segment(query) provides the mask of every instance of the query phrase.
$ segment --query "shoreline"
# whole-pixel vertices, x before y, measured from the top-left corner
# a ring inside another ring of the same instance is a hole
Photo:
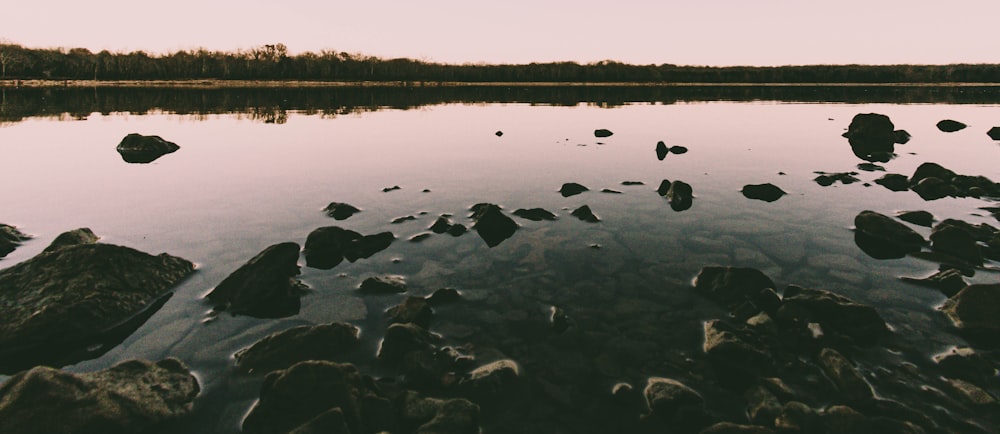
[[[972,87],[1000,87],[1000,83],[943,82],[939,83],[763,83],[745,82],[724,83],[716,82],[462,82],[418,81],[314,81],[292,80],[287,81],[275,80],[222,80],[216,79],[176,80],[47,80],[35,79],[27,80],[5,79],[0,81],[0,88],[7,89],[30,88],[176,88],[199,89],[248,88],[314,88],[363,87],[424,88],[449,87],[659,87],[847,87],[910,87],[925,88],[932,87],[949,88]]]

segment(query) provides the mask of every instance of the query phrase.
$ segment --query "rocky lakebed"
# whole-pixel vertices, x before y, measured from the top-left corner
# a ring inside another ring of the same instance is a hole
[[[481,182],[446,205],[421,198],[448,194],[447,181],[391,182],[380,176],[381,190],[312,202],[307,222],[283,225],[281,213],[241,219],[208,211],[191,218],[174,197],[177,219],[211,219],[217,234],[240,234],[276,226],[270,235],[244,239],[242,248],[230,251],[208,233],[177,243],[187,229],[166,231],[165,243],[126,235],[129,225],[110,228],[111,240],[92,226],[49,229],[78,219],[52,220],[38,230],[25,218],[0,229],[0,314],[0,433],[544,433],[1000,433],[1000,186],[995,161],[979,165],[993,172],[970,173],[902,151],[928,134],[962,134],[965,124],[947,119],[911,135],[881,113],[856,112],[836,126],[836,154],[861,161],[847,170],[833,165],[802,170],[773,154],[784,171],[767,173],[735,163],[724,187],[702,187],[713,168],[699,165],[697,142],[650,141],[634,146],[647,164],[687,166],[685,170],[632,171],[619,165],[544,187],[527,201],[492,178],[503,169],[480,169],[481,160],[466,157],[459,179]],[[128,134],[116,148],[129,171],[157,170],[190,150],[156,135]],[[626,146],[628,122],[611,128],[588,129],[585,138],[556,140],[562,153]],[[501,144],[518,133],[510,127],[481,134]],[[814,192],[831,192],[826,202],[787,205]],[[509,176],[546,180],[545,175],[519,169]],[[896,160],[914,159],[905,173],[894,168]],[[996,148],[995,128],[980,138]],[[123,205],[115,222],[133,219]],[[248,210],[271,206],[263,200],[246,204]],[[867,193],[876,199],[842,204]],[[81,202],[71,202],[61,212],[73,213]],[[218,167],[213,181],[231,176]],[[833,219],[840,227],[819,227]]]

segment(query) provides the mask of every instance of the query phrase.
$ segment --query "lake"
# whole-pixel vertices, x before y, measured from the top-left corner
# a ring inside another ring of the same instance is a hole
[[[850,354],[880,396],[895,399],[951,429],[968,419],[990,433],[997,419],[941,389],[932,356],[968,344],[938,309],[946,298],[940,291],[904,282],[899,277],[925,277],[938,271],[939,263],[914,257],[875,260],[855,244],[854,217],[866,209],[893,216],[899,211],[926,210],[939,221],[949,218],[997,226],[997,220],[981,207],[997,206],[995,199],[949,198],[926,201],[912,191],[894,192],[873,182],[888,172],[909,176],[923,163],[932,161],[956,172],[1000,181],[1000,144],[985,133],[1000,122],[1000,97],[992,89],[936,88],[539,89],[452,89],[256,90],[5,90],[0,122],[0,148],[6,185],[0,220],[34,236],[0,262],[2,269],[37,255],[61,232],[87,226],[105,241],[155,254],[166,252],[195,262],[198,270],[175,289],[169,301],[133,333],[99,357],[64,367],[77,373],[98,370],[127,359],[178,357],[194,370],[203,388],[192,415],[173,427],[181,432],[234,433],[257,398],[262,377],[236,373],[232,354],[271,333],[299,325],[343,321],[361,327],[362,348],[348,357],[366,375],[393,377],[394,367],[373,357],[388,324],[384,311],[410,295],[428,295],[440,288],[458,288],[464,300],[437,309],[430,330],[481,363],[502,359],[516,360],[531,390],[521,403],[483,411],[486,432],[608,432],[621,423],[607,416],[606,399],[615,384],[626,382],[641,389],[650,376],[677,378],[703,394],[710,412],[730,421],[745,417],[741,395],[718,384],[702,352],[704,320],[730,317],[727,311],[691,290],[693,278],[706,266],[753,267],[773,279],[779,292],[789,284],[828,290],[875,308],[894,332],[890,343],[857,349]],[[271,320],[214,312],[204,295],[266,246],[287,241],[303,244],[311,230],[335,225],[367,235],[391,230],[396,241],[373,256],[324,270],[302,266],[300,279],[309,287],[298,315]],[[862,164],[842,135],[857,113],[883,113],[913,137],[877,169]],[[469,207],[484,202],[499,205],[519,226],[514,235],[491,248],[474,230],[460,236],[434,234],[412,242],[442,215],[470,227]],[[114,148],[129,133],[158,135],[181,148],[148,164],[126,164]],[[806,374],[786,380],[813,409],[832,403],[822,380]],[[402,275],[408,294],[362,295],[356,290],[365,277]],[[692,185],[691,208],[676,212],[656,190],[664,179]],[[789,194],[773,202],[747,199],[740,193],[745,184],[773,183]],[[331,201],[351,204],[362,211],[340,222],[322,212]],[[854,172],[860,182],[822,186],[816,172]],[[538,207],[555,213],[557,221],[533,221],[511,215],[516,209]],[[995,283],[1000,275],[996,262],[988,261],[966,282]],[[566,314],[570,327],[559,334],[548,326],[554,307]],[[969,128],[946,134],[934,125],[945,118],[964,122]],[[601,221],[585,223],[570,213],[586,204]],[[658,141],[689,150],[657,159]],[[564,198],[558,189],[571,181],[590,190]],[[610,129],[611,137],[595,138],[595,129]],[[926,238],[931,229],[911,226]]]

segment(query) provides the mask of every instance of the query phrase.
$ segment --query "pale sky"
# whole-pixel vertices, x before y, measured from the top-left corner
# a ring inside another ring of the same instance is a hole
[[[472,0],[375,1],[249,0],[169,0],[161,1],[111,0],[4,1],[0,8],[0,39],[35,48],[72,47],[126,52],[140,49],[155,54],[202,47],[212,50],[234,51],[277,42],[286,44],[292,54],[327,49],[391,58],[406,57],[448,63],[512,63],[615,60],[634,64],[735,65],[1000,63],[1000,35],[995,24],[1000,12],[999,0],[953,0],[948,2],[916,0],[717,0],[654,1],[638,0],[512,0],[488,2]]]

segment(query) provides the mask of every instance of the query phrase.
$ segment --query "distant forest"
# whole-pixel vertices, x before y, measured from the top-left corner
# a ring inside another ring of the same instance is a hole
[[[634,65],[611,61],[582,64],[567,62],[516,64],[446,64],[403,58],[391,59],[327,50],[290,55],[285,44],[271,44],[234,52],[209,51],[204,49],[182,51],[161,55],[153,55],[140,51],[125,53],[93,52],[83,48],[33,49],[10,43],[0,43],[0,79],[101,80],[194,80],[198,79],[241,80],[366,81],[423,83],[428,82],[458,82],[481,83],[493,82],[604,83],[986,83],[1000,83],[1000,64],[904,65],[822,65],[759,67],[712,67],[665,64],[655,65]]]

